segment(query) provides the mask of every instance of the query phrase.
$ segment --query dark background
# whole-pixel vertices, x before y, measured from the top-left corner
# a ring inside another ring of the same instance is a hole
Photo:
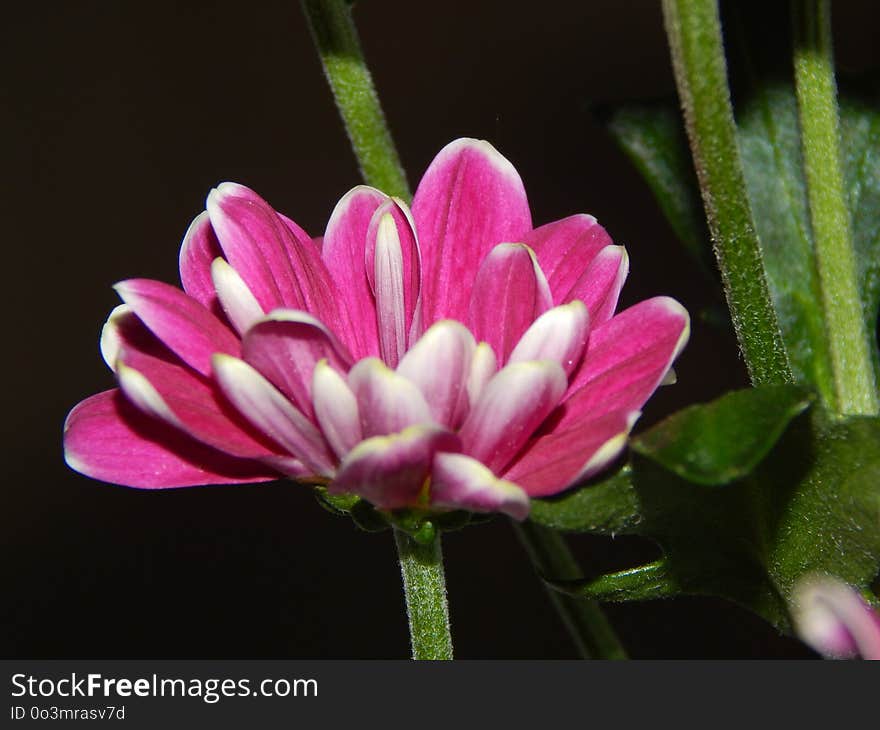
[[[113,384],[97,350],[100,327],[116,300],[111,284],[136,275],[175,282],[178,246],[188,223],[203,207],[207,191],[223,179],[246,183],[314,234],[320,234],[336,199],[360,180],[297,2],[78,2],[24,3],[5,13],[2,41],[3,225],[2,290],[7,334],[3,363],[2,634],[0,653],[8,657],[177,657],[230,658],[405,657],[409,647],[392,536],[366,534],[321,509],[307,490],[288,483],[146,492],[99,484],[68,470],[61,459],[61,424],[78,400]],[[632,269],[622,305],[660,293],[673,295],[695,314],[711,303],[712,291],[677,243],[648,191],[589,110],[623,99],[668,97],[674,90],[658,3],[603,0],[531,3],[449,1],[431,4],[384,0],[361,0],[356,13],[369,62],[412,184],[443,144],[460,135],[487,138],[516,165],[526,183],[536,224],[577,212],[592,212],[630,253]],[[444,543],[456,653],[461,658],[573,657],[567,638],[505,519],[446,536]],[[610,605],[607,612],[634,658],[810,656],[809,652],[744,611],[714,599],[683,598],[636,605]],[[642,423],[747,382],[734,340],[694,318],[691,342],[677,365],[679,385],[661,391],[648,406]],[[837,48],[842,65],[863,70],[879,63],[873,43],[879,15],[871,2],[834,2]],[[571,540],[582,560],[613,569],[652,555],[650,545],[582,537]]]

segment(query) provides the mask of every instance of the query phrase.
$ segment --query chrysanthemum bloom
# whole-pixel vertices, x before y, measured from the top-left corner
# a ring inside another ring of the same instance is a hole
[[[102,336],[102,354],[117,376],[119,388],[95,395],[72,409],[65,426],[66,459],[75,470],[104,481],[145,488],[260,481],[286,476],[326,482],[331,492],[354,492],[384,511],[407,507],[505,512],[521,520],[528,512],[529,496],[555,494],[603,468],[620,452],[643,404],[661,382],[689,335],[688,313],[674,300],[658,296],[614,316],[629,259],[590,215],[577,215],[533,229],[525,191],[516,169],[487,142],[461,138],[441,151],[422,178],[411,207],[370,187],[355,187],[336,205],[322,240],[313,238],[246,187],[225,182],[208,195],[207,210],[194,220],[179,252],[182,290],[157,281],[134,278],[115,287],[124,302],[110,317]]]
[[[880,660],[880,614],[876,613],[853,588],[839,580],[828,576],[813,576],[803,580],[797,585],[793,595],[793,616],[797,633],[803,641],[825,657],[839,659],[860,656],[864,659]]]

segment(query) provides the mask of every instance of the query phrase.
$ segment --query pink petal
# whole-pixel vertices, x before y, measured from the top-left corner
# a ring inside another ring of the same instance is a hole
[[[799,636],[816,651],[829,658],[848,658],[858,655],[867,660],[880,660],[880,615],[871,608],[854,589],[836,578],[817,575],[802,580],[796,585],[792,595],[793,615],[796,630]]]
[[[222,311],[214,287],[211,272],[212,261],[223,254],[209,219],[207,212],[203,211],[191,223],[184,237],[179,254],[179,268],[181,281],[184,291],[218,317],[222,317]]]
[[[322,436],[315,426],[256,370],[243,361],[229,356],[217,355],[214,359],[215,376],[223,392],[248,421],[283,447],[316,474],[329,475],[333,473],[333,462]]]
[[[540,424],[558,403],[566,388],[566,377],[562,368],[553,361],[536,361],[510,364],[497,373],[487,384],[479,400],[470,412],[460,430],[464,453],[482,462],[496,474],[511,460]]]
[[[419,334],[421,325],[420,308],[421,266],[419,248],[408,210],[401,201],[389,199],[377,208],[371,220],[366,240],[365,259],[365,269],[375,298],[380,349],[384,361],[394,368],[406,350],[411,329]]]
[[[223,311],[235,330],[241,336],[258,319],[264,315],[264,311],[246,284],[237,272],[221,257],[217,257],[211,265],[211,274],[218,300]]]
[[[347,315],[338,307],[339,293],[321,257],[320,252],[309,237],[298,238],[269,205],[252,190],[232,183],[223,183],[209,194],[207,204],[210,219],[226,258],[244,281],[265,313],[281,306],[310,312],[335,329],[346,332],[350,326]]]
[[[261,435],[255,432],[225,400],[211,383],[205,381],[186,367],[134,349],[126,349],[119,354],[117,371],[120,387],[129,399],[144,412],[166,422],[172,427],[180,429],[201,442],[232,455],[243,458],[259,458],[275,454],[279,451]]]
[[[509,355],[518,341],[535,319],[552,306],[552,300],[547,282],[531,250],[522,244],[501,244],[495,246],[483,262],[478,272],[473,290],[469,318],[472,330],[477,340],[484,340],[492,346],[500,363],[506,363]]]
[[[423,272],[422,300],[425,327],[442,318],[466,321],[474,279],[474,271],[494,245],[506,241],[520,241],[531,229],[531,217],[523,184],[514,167],[487,142],[471,139],[459,139],[446,146],[435,158],[424,175],[415,194],[412,208],[422,252]]]
[[[324,436],[338,458],[342,458],[363,439],[363,434],[357,400],[343,377],[323,360],[315,364],[312,387],[314,414]]]
[[[72,469],[92,478],[111,483],[140,488],[161,488],[233,483],[262,482],[279,478],[276,472],[255,461],[234,458],[204,445],[138,411],[116,389],[96,394],[78,404],[69,414],[64,426],[64,442],[65,460]]]
[[[311,240],[316,248],[321,249],[321,237],[313,238],[301,227],[294,221],[285,215],[278,211],[274,211],[290,232],[295,240]]]
[[[629,259],[624,247],[611,245],[604,248],[597,254],[587,269],[564,299],[564,301],[580,300],[585,303],[590,313],[592,325],[595,327],[609,320],[614,314],[619,296],[629,270]]]
[[[175,357],[147,328],[127,304],[121,304],[114,308],[103,326],[100,341],[100,348],[103,359],[110,369],[115,372],[118,356],[123,349],[131,348],[169,359]]]
[[[302,411],[308,415],[312,414],[312,377],[315,365],[320,360],[327,359],[332,366],[345,373],[351,365],[351,357],[344,347],[320,321],[304,312],[292,310],[278,309],[254,325],[246,334],[242,343],[243,359],[256,369],[284,394]]]
[[[380,509],[394,509],[418,505],[426,496],[423,491],[429,476],[434,455],[439,451],[456,451],[461,446],[458,437],[441,426],[421,424],[409,427],[398,433],[388,436],[376,436],[361,442],[343,459],[336,477],[328,489],[333,493],[352,492],[360,495]]]
[[[564,431],[555,430],[534,440],[526,446],[521,456],[502,476],[519,484],[531,496],[543,496],[557,493],[597,473],[614,461],[626,445],[629,434],[640,412],[615,411],[592,419],[588,419]]]
[[[397,374],[376,358],[367,358],[358,362],[351,370],[348,376],[348,383],[357,400],[364,435],[368,437],[398,432],[411,425],[432,422],[429,406],[417,386],[401,375]]]
[[[470,375],[472,359],[476,344],[472,335],[462,324],[451,320],[442,320],[433,325],[405,355],[397,368],[397,372],[418,386],[429,406],[434,421],[454,429],[459,426],[468,409],[467,381]]]
[[[601,249],[613,242],[605,230],[598,224],[593,216],[580,214],[550,223],[533,230],[520,239],[534,250],[540,265],[546,276],[553,295],[554,304],[564,303],[574,297],[567,296],[574,285]]]
[[[119,283],[114,287],[124,302],[128,304],[142,322],[171,350],[187,364],[204,375],[211,375],[210,358],[216,352],[236,355],[240,354],[240,345],[235,335],[201,304],[178,289],[162,282],[145,279],[131,279]]]
[[[555,423],[554,430],[565,431],[587,417],[593,418],[616,411],[630,412],[639,410],[660,384],[675,359],[686,343],[689,335],[689,317],[687,311],[676,301],[667,297],[657,297],[642,302],[617,315],[591,332],[583,364],[576,372],[560,413],[554,415]]]
[[[580,362],[586,345],[589,325],[589,317],[586,306],[581,301],[573,301],[568,304],[557,306],[541,315],[527,330],[511,352],[508,362],[519,362],[533,360],[553,360],[562,366],[568,376]]]
[[[452,509],[462,509],[477,512],[502,512],[521,522],[527,517],[530,509],[529,497],[520,487],[511,482],[498,479],[492,472],[479,462],[463,454],[437,453],[434,460],[431,482],[431,506]]]
[[[364,265],[366,241],[371,220],[376,209],[389,198],[379,191],[365,186],[358,186],[347,193],[334,208],[326,229],[321,256],[338,287],[353,324],[352,336],[344,341],[356,358],[379,355],[379,345],[375,303]]]

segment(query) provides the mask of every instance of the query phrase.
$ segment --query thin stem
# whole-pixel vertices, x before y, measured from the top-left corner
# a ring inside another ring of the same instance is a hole
[[[384,117],[374,85],[363,55],[349,4],[344,0],[302,0],[302,6],[307,19],[338,109],[343,120],[366,183],[378,188],[387,194],[410,199],[410,190]]]
[[[794,54],[795,80],[811,221],[827,341],[830,353],[835,402],[828,405],[841,415],[874,415],[878,413],[877,387],[871,361],[868,334],[862,314],[849,212],[847,207],[841,166],[838,109],[832,52],[830,0],[793,0]]]
[[[547,587],[547,593],[583,658],[610,659],[617,660],[628,659],[627,654],[599,605],[594,601],[563,594]],[[530,521],[520,524],[514,523],[514,528],[539,574],[562,580],[578,580],[583,576],[563,537],[556,532]]]
[[[429,544],[421,544],[402,531],[395,528],[394,532],[400,563],[409,622],[413,660],[449,660],[454,658],[450,631],[448,606],[439,531]]]
[[[754,385],[792,383],[793,378],[769,291],[758,237],[752,216],[739,153],[729,91],[718,7],[715,0],[663,0],[663,10],[677,84],[696,170],[732,319]]]

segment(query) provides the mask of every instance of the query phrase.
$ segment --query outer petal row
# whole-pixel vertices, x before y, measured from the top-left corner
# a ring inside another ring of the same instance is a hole
[[[277,471],[253,460],[238,459],[204,445],[142,413],[124,397],[119,390],[114,389],[94,395],[78,404],[69,414],[64,427],[64,446],[65,460],[72,469],[95,479],[121,485],[143,488],[164,488],[202,485],[269,481],[278,477]]]

